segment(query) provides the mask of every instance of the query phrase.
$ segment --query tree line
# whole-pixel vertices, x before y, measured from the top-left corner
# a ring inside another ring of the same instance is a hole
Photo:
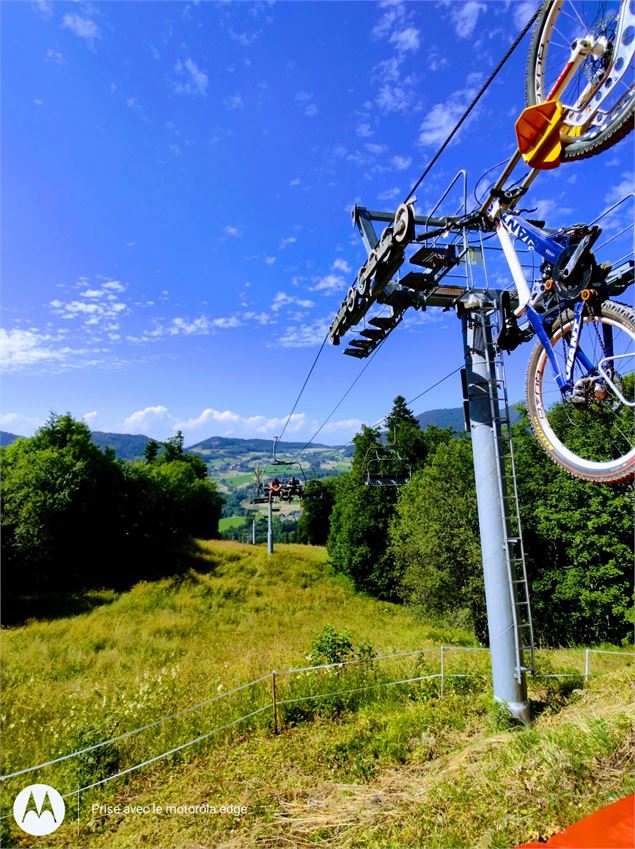
[[[470,437],[432,426],[422,430],[401,396],[396,398],[384,432],[366,426],[354,439],[355,450],[351,472],[322,487],[322,498],[306,500],[297,533],[297,541],[327,545],[334,569],[349,576],[358,589],[380,598],[406,602],[416,607],[425,618],[470,626],[484,642],[487,638],[486,616],[472,452]],[[552,463],[533,438],[525,411],[519,408],[521,418],[513,427],[514,453],[535,633],[540,643],[551,645],[629,641],[633,625],[632,491],[630,485],[598,486],[571,477]],[[390,470],[398,464],[412,472],[410,480],[401,487],[367,486],[367,474]]]
[[[182,433],[163,443],[151,442],[146,446],[144,461],[118,460],[111,448],[102,451],[92,442],[89,427],[67,415],[53,415],[31,439],[21,439],[0,450],[2,517],[3,597],[5,604],[14,596],[36,596],[48,593],[63,593],[91,587],[119,587],[157,574],[173,565],[174,552],[191,537],[217,537],[222,498],[207,475],[206,465],[198,455],[184,453]]]

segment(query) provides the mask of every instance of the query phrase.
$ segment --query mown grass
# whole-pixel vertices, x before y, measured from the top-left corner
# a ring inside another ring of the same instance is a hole
[[[227,530],[232,528],[241,527],[245,524],[246,520],[246,516],[231,516],[229,517],[224,517],[219,520],[219,531],[222,533]]]
[[[279,846],[283,845],[366,846],[503,846],[563,826],[628,788],[631,763],[624,750],[633,716],[627,672],[606,674],[583,691],[580,679],[538,681],[532,694],[546,708],[532,730],[502,730],[490,697],[486,658],[480,653],[454,653],[446,659],[446,670],[459,669],[463,657],[485,677],[447,680],[442,700],[437,679],[387,687],[387,681],[438,673],[438,649],[422,655],[278,678],[280,736],[273,735],[271,710],[118,781],[81,794],[79,830],[71,815],[60,831],[40,841],[22,835],[5,819],[1,845],[155,846]],[[414,621],[405,609],[356,594],[348,582],[330,571],[323,549],[281,544],[272,559],[262,549],[230,542],[200,542],[192,567],[175,578],[140,584],[124,594],[101,591],[99,608],[73,618],[34,623],[4,631],[3,774],[65,753],[137,727],[277,669],[303,665],[314,634],[328,624],[349,631],[354,643],[369,642],[381,654],[434,644],[475,644],[471,633],[457,629],[434,628]],[[4,793],[4,815],[16,791],[30,781],[48,781],[68,793],[272,702],[269,678],[261,685],[60,765],[10,782]],[[247,806],[244,815],[102,815],[90,812],[92,803],[193,804],[204,802]],[[581,671],[581,655],[570,652],[561,657],[567,669]],[[594,657],[593,670],[611,669],[614,659]],[[560,665],[557,656],[543,662],[543,672]],[[506,788],[506,775],[519,785]]]

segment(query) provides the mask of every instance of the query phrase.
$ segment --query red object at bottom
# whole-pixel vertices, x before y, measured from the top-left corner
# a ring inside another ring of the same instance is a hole
[[[553,836],[545,843],[525,843],[515,849],[542,849],[546,847],[558,849],[635,849],[635,793],[610,805],[583,819]]]

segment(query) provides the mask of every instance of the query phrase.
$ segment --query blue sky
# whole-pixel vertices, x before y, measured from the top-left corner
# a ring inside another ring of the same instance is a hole
[[[2,255],[3,429],[28,435],[53,411],[84,417],[93,429],[140,433],[165,438],[181,427],[189,444],[212,435],[269,436],[279,433],[332,318],[364,257],[361,240],[349,221],[352,203],[394,211],[535,6],[533,2],[281,2],[277,3],[39,2],[2,3]],[[386,414],[396,393],[412,397],[462,362],[460,325],[453,313],[414,314],[392,335],[319,438],[332,444],[349,440],[362,421],[373,422]],[[417,211],[427,212],[459,167],[468,169],[470,193],[481,173],[510,154],[516,144],[512,124],[522,108],[528,41],[522,44],[462,132],[417,193]],[[540,176],[527,200],[555,226],[591,218],[632,184],[632,146],[628,140],[601,157]],[[284,438],[308,439],[364,365],[327,345]],[[461,404],[458,375],[415,404],[415,411]],[[519,398],[528,349],[509,359],[513,398]]]

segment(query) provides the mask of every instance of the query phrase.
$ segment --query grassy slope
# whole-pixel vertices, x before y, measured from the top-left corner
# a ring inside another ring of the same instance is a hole
[[[132,775],[129,782],[84,799],[79,839],[71,820],[48,839],[21,841],[23,845],[140,846],[440,846],[507,846],[539,835],[546,836],[630,789],[632,771],[632,680],[625,671],[600,678],[557,714],[544,714],[531,730],[500,730],[495,721],[486,684],[460,682],[461,695],[448,683],[444,700],[422,687],[420,698],[367,704],[356,712],[289,726],[276,738],[265,726],[190,750],[186,762],[161,762]],[[4,633],[4,772],[136,726],[276,668],[302,664],[314,632],[328,623],[350,630],[355,641],[368,640],[382,651],[422,646],[428,641],[469,641],[469,635],[451,630],[440,632],[415,623],[402,609],[354,594],[347,583],[329,572],[322,549],[281,545],[270,563],[263,551],[233,543],[203,543],[197,567],[184,578],[141,585],[122,595],[101,594],[109,603],[76,618],[27,625]],[[248,806],[246,815],[90,816],[90,801],[142,804],[231,804]]]
[[[411,648],[433,641],[470,641],[469,634],[455,630],[438,631],[414,622],[410,615],[400,607],[355,594],[346,579],[332,575],[322,548],[280,544],[270,562],[262,546],[255,548],[237,543],[219,541],[201,544],[195,567],[183,577],[139,584],[121,596],[108,590],[95,594],[104,603],[85,615],[31,624],[3,632],[3,773],[73,749],[87,725],[96,739],[107,736],[115,722],[120,732],[213,695],[219,687],[229,689],[277,669],[307,664],[305,658],[315,632],[327,624],[349,629],[355,642],[367,640],[383,651]]]

